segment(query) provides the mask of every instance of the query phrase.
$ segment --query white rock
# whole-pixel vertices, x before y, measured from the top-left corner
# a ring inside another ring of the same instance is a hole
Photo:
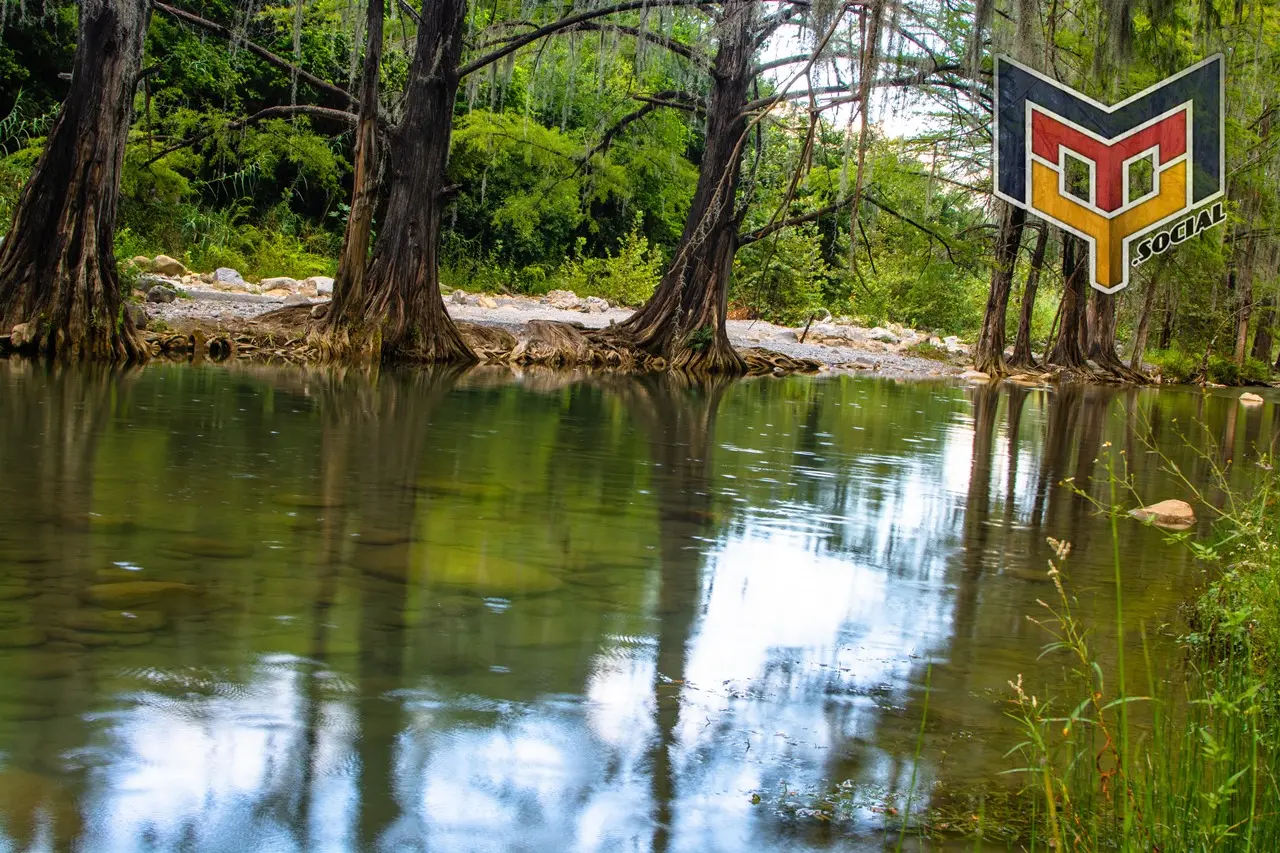
[[[259,283],[262,288],[266,290],[285,289],[292,291],[297,289],[299,282],[291,277],[271,277],[273,278],[262,279]]]
[[[493,299],[487,296],[480,296],[479,301],[479,306],[488,309],[496,309],[498,306],[497,302]]]
[[[969,381],[982,382],[990,381],[990,376],[983,372],[975,370],[968,370],[960,374],[959,378]]]
[[[449,300],[454,304],[461,305],[466,304],[467,293],[459,288],[453,292]]]
[[[878,327],[871,330],[868,334],[868,339],[887,344],[895,344],[899,343],[899,337],[888,329]]]
[[[240,273],[234,269],[222,267],[215,270],[213,274],[213,283],[220,283],[226,285],[238,285],[243,287],[246,283]]]
[[[314,286],[315,290],[318,295],[332,295],[334,283],[334,279],[326,276],[311,276],[304,280],[303,284]]]
[[[608,310],[610,306],[607,300],[599,297],[592,296],[586,298],[582,310],[588,313],[602,313]]]
[[[551,290],[543,299],[544,304],[554,308],[566,310],[577,310],[583,306],[583,301],[576,294],[571,291],[563,290]]]
[[[1254,406],[1263,404],[1265,402],[1264,398],[1257,394],[1250,392],[1246,392],[1239,397],[1240,404],[1241,403],[1248,406]]]

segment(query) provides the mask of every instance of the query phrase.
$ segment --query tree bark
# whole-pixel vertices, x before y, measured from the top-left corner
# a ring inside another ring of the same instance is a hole
[[[1032,350],[1032,323],[1036,296],[1046,254],[1049,232],[1048,223],[1042,223],[1033,251],[1020,309],[1019,323],[1012,358],[1008,364],[1019,367],[1037,367]]]
[[[1129,365],[1131,370],[1140,371],[1142,366],[1149,333],[1150,319],[1154,303],[1154,298],[1160,282],[1158,275],[1159,267],[1157,273],[1153,273],[1148,282],[1140,314],[1138,326],[1135,335],[1134,346]]]
[[[1001,219],[997,235],[988,297],[979,338],[974,349],[974,369],[996,376],[1001,376],[1008,372],[1004,356],[1007,310],[1025,218],[1024,209],[999,201]]]
[[[1273,344],[1272,328],[1275,321],[1277,300],[1276,296],[1271,296],[1264,303],[1260,314],[1251,352],[1251,357],[1265,364],[1271,364],[1271,352]]]
[[[1138,382],[1145,381],[1145,376],[1125,365],[1118,356],[1116,350],[1116,338],[1118,319],[1116,294],[1109,294],[1093,289],[1090,294],[1090,322],[1088,327],[1089,357],[1101,367],[1117,378],[1127,381]]]
[[[1088,286],[1085,280],[1088,268],[1085,258],[1087,248],[1079,237],[1063,232],[1063,257],[1062,262],[1064,283],[1060,322],[1057,337],[1048,360],[1050,364],[1076,370],[1087,369],[1085,355],[1080,342],[1087,297],[1085,290]]]
[[[740,217],[735,208],[747,124],[743,109],[751,80],[757,15],[756,0],[727,0],[723,19],[718,23],[718,49],[714,63],[704,151],[694,196],[672,263],[649,302],[625,322],[599,334],[605,340],[623,340],[651,354],[665,358],[673,368],[695,372],[737,374],[745,372],[746,364],[729,342],[726,327],[728,295],[733,259],[738,247]]]
[[[369,0],[367,7],[366,48],[362,75],[360,104],[353,155],[354,162],[353,195],[348,215],[328,319],[346,315],[349,305],[360,305],[363,295],[378,183],[378,124],[379,80],[383,36],[384,0]]]
[[[361,298],[333,308],[326,342],[330,355],[345,360],[370,361],[472,362],[477,360],[446,311],[439,288],[438,255],[442,213],[446,200],[445,172],[451,137],[454,105],[460,78],[458,69],[463,43],[466,0],[442,0],[424,5],[406,91],[404,118],[391,135],[388,154],[389,192],[373,256],[364,279]]]
[[[59,358],[122,361],[144,359],[146,347],[125,315],[113,246],[120,177],[147,20],[147,0],[82,0],[70,91],[47,138],[46,146],[20,196],[8,235],[0,251],[0,333],[25,323],[14,337],[14,345]]]
[[[1253,266],[1255,242],[1251,239],[1238,274],[1239,291],[1234,352],[1234,360],[1238,366],[1243,367],[1247,350],[1249,322],[1251,318],[1253,306]]]

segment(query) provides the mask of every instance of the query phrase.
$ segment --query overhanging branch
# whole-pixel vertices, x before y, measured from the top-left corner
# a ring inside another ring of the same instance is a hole
[[[217,127],[206,129],[164,149],[147,160],[143,165],[149,166],[171,153],[196,144],[217,133],[240,129],[252,123],[273,118],[284,118],[299,115],[306,115],[328,119],[352,125],[357,122],[358,116],[354,113],[322,107],[307,105],[269,107],[250,116]]]
[[[318,89],[348,101],[354,107],[358,107],[358,99],[347,91],[306,71],[263,47],[247,40],[240,40],[247,50],[270,64],[296,75],[298,79]],[[152,0],[153,8],[180,21],[202,28],[230,41],[236,38],[230,29],[222,25],[156,0]]]

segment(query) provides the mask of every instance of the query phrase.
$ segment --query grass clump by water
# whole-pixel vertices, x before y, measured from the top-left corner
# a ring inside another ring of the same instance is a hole
[[[1280,660],[1280,637],[1277,633],[1277,584],[1280,579],[1280,523],[1275,475],[1269,473],[1248,498],[1228,490],[1225,470],[1213,465],[1214,481],[1220,499],[1214,544],[1198,544],[1188,535],[1177,536],[1203,560],[1221,564],[1220,576],[1191,607],[1193,631],[1182,638],[1183,659],[1157,675],[1142,638],[1148,679],[1139,692],[1126,682],[1124,634],[1126,630],[1119,551],[1115,548],[1117,650],[1114,682],[1107,680],[1090,632],[1077,616],[1062,573],[1071,547],[1051,540],[1055,555],[1048,570],[1057,595],[1034,620],[1050,634],[1045,653],[1069,658],[1066,690],[1048,701],[1032,694],[1020,675],[1012,682],[1011,716],[1019,725],[1023,738],[1014,748],[1035,814],[1028,848],[1085,853],[1100,851],[1280,851],[1280,783],[1276,764],[1280,739],[1280,710],[1274,682]],[[1109,461],[1111,490],[1109,507],[1113,539],[1117,543],[1122,515],[1116,492],[1129,486]],[[1207,507],[1213,508],[1175,466],[1169,468]]]

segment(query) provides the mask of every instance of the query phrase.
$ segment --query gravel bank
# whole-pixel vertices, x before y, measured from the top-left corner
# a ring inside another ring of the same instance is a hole
[[[799,340],[800,330],[760,321],[728,320],[730,340],[738,347],[765,347],[793,357],[814,359],[834,369],[873,371],[887,375],[924,377],[955,376],[963,372],[963,356],[957,355],[952,364],[918,357],[895,351],[902,343],[891,345],[867,337],[872,330],[823,323],[815,324],[803,344]],[[501,327],[517,334],[529,320],[548,320],[577,323],[589,328],[601,328],[626,319],[633,311],[617,307],[593,313],[555,308],[530,297],[492,297],[487,300],[496,307],[449,300],[448,311],[457,320]],[[143,305],[151,319],[173,324],[187,319],[216,325],[246,319],[285,306],[285,299],[267,296],[188,289],[190,298],[181,298],[171,303]]]

